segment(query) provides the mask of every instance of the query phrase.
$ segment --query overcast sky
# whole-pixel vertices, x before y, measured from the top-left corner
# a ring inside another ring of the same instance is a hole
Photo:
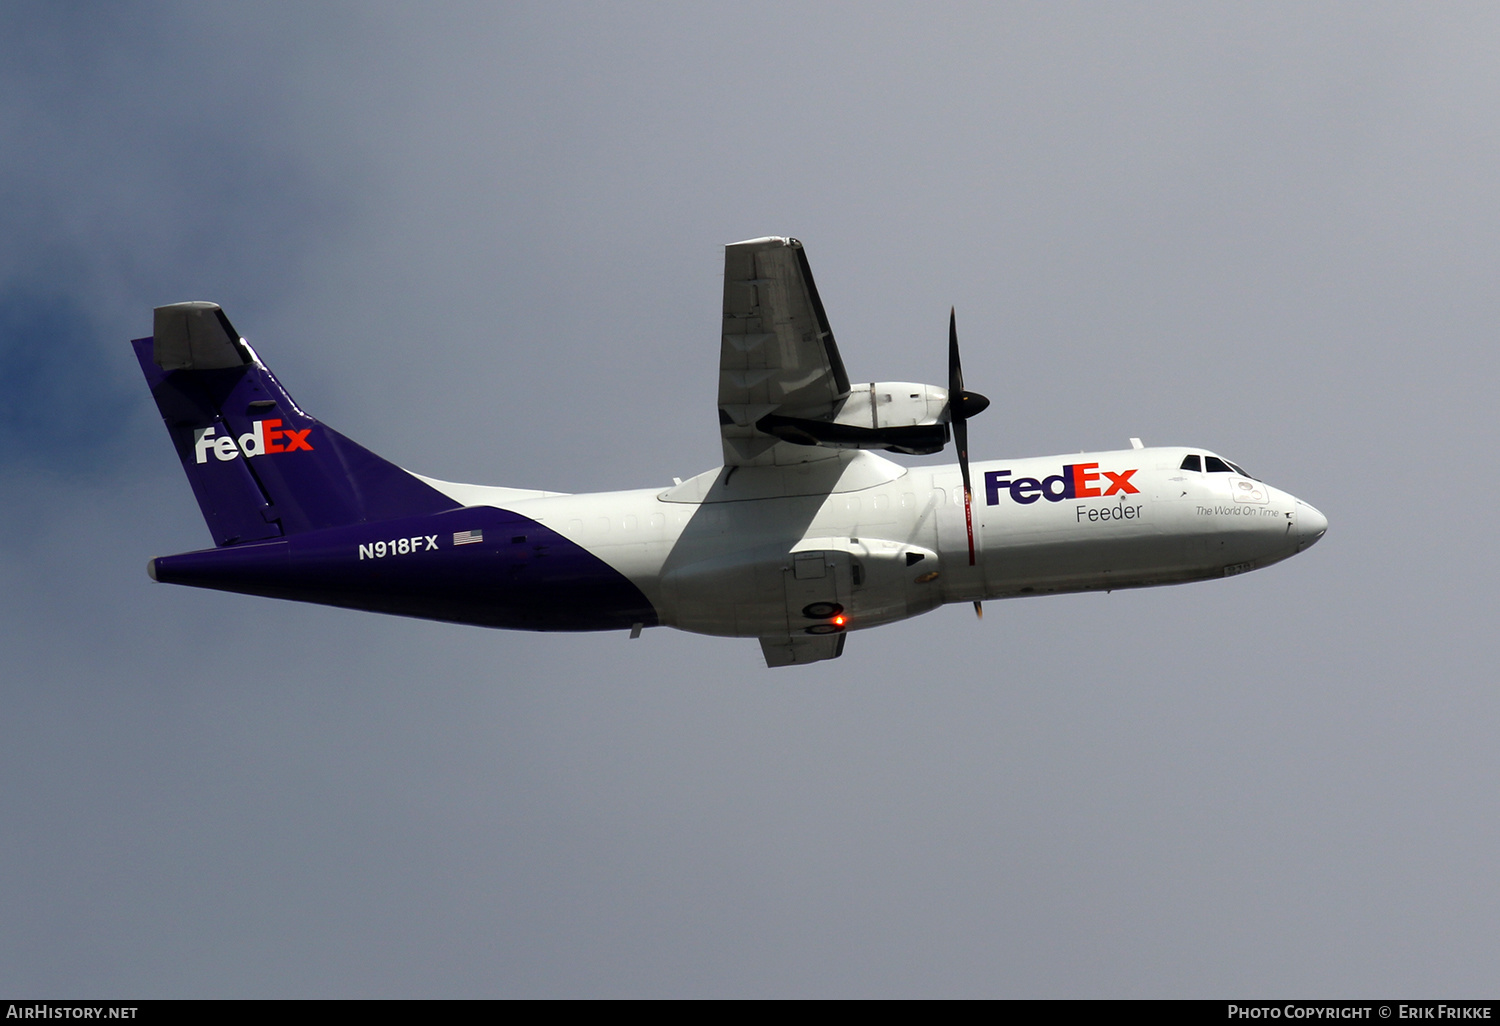
[[[0,7],[0,579],[0,992],[14,996],[1317,996],[1494,997],[1500,960],[1500,756],[1494,471],[1500,155],[1500,9],[1491,4],[75,4],[19,2]],[[433,477],[569,491],[658,486],[717,465],[716,390],[722,245],[772,233],[802,238],[853,379],[943,381],[947,307],[957,305],[968,383],[996,400],[970,433],[976,460],[1126,446],[1128,437],[1212,448],[1326,512],[1328,537],[1294,561],[1229,580],[1145,591],[957,606],[851,638],[840,660],[770,672],[752,639],[503,633],[152,584],[147,559],[211,544],[126,341],[149,333],[155,304],[217,300],[306,409],[385,456]]]

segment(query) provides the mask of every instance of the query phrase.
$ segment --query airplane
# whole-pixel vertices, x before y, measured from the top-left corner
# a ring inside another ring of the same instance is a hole
[[[1146,447],[969,463],[968,423],[990,400],[964,388],[954,313],[950,310],[948,387],[910,382],[850,383],[801,241],[771,236],[726,246],[717,410],[725,465],[667,486],[584,495],[447,482],[404,471],[302,411],[216,303],[188,302],[155,308],[152,336],[132,343],[216,547],[151,559],[147,570],[154,581],[464,624],[543,631],[624,631],[664,625],[695,633],[758,639],[767,667],[800,665],[839,657],[850,632],[899,621],[948,604],[1030,596],[1175,584],[1231,576],[1267,566],[1305,550],[1324,536],[1328,521],[1317,509],[1201,446]],[[937,454],[953,441],[959,462],[943,466],[904,466],[879,453]]]

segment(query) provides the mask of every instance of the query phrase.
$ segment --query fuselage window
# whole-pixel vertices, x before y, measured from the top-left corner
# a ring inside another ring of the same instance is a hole
[[[1205,468],[1206,472],[1215,473],[1233,473],[1232,468],[1224,461],[1214,456],[1205,456]]]
[[[1180,469],[1201,472],[1200,457],[1196,454],[1185,456]]]

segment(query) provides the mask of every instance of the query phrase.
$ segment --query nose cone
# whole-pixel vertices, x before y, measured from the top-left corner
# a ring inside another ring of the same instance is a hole
[[[1304,551],[1324,536],[1328,526],[1328,521],[1322,513],[1307,503],[1298,500],[1296,511],[1297,532],[1299,539],[1298,552]]]

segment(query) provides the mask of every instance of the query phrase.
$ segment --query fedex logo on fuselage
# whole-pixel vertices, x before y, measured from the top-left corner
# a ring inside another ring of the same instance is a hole
[[[196,464],[206,464],[210,452],[220,461],[230,461],[242,455],[248,458],[277,452],[314,451],[308,439],[311,429],[282,429],[282,419],[266,419],[252,422],[252,429],[235,439],[232,435],[217,436],[215,427],[195,429],[193,435]]]
[[[1001,490],[1008,490],[1013,501],[1019,504],[1028,505],[1043,497],[1051,502],[1080,498],[1132,494],[1140,491],[1129,479],[1138,472],[1138,468],[1121,471],[1100,471],[1098,462],[1064,466],[1059,474],[1039,479],[1031,477],[1011,478],[1012,471],[1006,470],[985,472],[986,505],[998,505]],[[1108,488],[1102,488],[1101,478],[1109,480]]]

